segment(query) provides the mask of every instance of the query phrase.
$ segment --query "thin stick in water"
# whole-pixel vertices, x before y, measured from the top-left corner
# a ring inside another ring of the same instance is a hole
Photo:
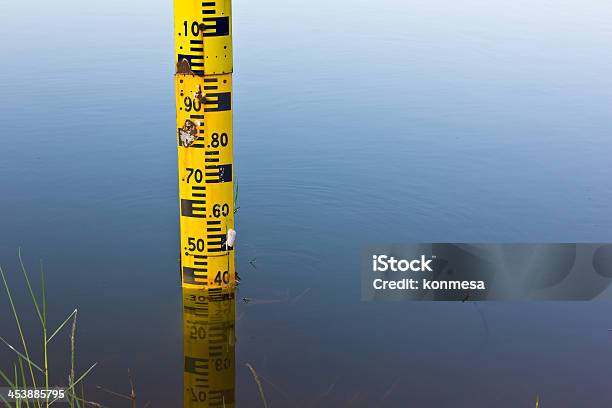
[[[264,407],[264,408],[268,408],[267,402],[264,393],[262,385],[260,380],[256,372],[252,366],[248,363],[244,364],[249,368],[258,387],[259,391]]]

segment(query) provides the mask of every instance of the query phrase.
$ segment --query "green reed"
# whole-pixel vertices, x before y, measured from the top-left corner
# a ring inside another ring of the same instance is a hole
[[[36,341],[25,336],[20,317],[15,305],[13,295],[7,282],[4,270],[0,266],[0,274],[17,328],[21,344],[16,348],[0,336],[0,341],[16,355],[18,361],[13,364],[13,380],[0,367],[0,378],[12,389],[19,389],[48,390],[50,386],[48,345],[64,328],[71,321],[72,327],[70,334],[70,372],[68,376],[68,387],[64,390],[71,408],[81,408],[88,404],[83,395],[77,397],[76,388],[93,369],[98,363],[93,364],[77,379],[75,375],[75,340],[77,316],[78,312],[76,308],[49,336],[47,309],[47,300],[44,269],[41,262],[40,266],[41,280],[41,291],[40,300],[36,296],[32,287],[28,273],[19,250],[18,255],[21,270],[38,318],[42,334],[42,339],[37,340],[42,342],[42,364],[35,363],[28,346],[29,341]],[[19,401],[15,403],[15,408],[50,408],[59,398],[31,401],[27,400],[23,402]],[[5,407],[12,408],[10,403],[0,394],[0,400]]]

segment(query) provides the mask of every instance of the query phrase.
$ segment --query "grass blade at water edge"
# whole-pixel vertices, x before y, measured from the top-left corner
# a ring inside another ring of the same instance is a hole
[[[38,370],[42,373],[46,372],[43,369],[33,362],[25,355],[20,352],[6,341],[3,337],[0,336],[0,341],[4,343],[7,347],[17,354],[20,358],[24,359],[28,364],[32,366]]]
[[[248,367],[251,372],[258,387],[259,391],[264,407],[264,408],[268,408],[267,402],[264,393],[262,385],[260,380],[256,372],[252,366],[248,363],[244,364]]]
[[[47,346],[48,342],[47,337],[47,310],[46,293],[44,271],[42,261],[40,259],[41,281],[42,300],[43,308],[43,338],[44,358],[45,380],[45,389],[49,390],[49,379],[48,356],[48,351]],[[49,398],[45,397],[45,403],[47,408],[49,407]]]
[[[35,376],[34,375],[32,363],[29,357],[29,353],[19,318],[14,304],[13,299],[4,274],[2,267],[0,267],[0,275],[2,278],[9,300],[11,307],[18,329],[23,347],[24,347],[25,355],[27,359],[33,387],[37,388]],[[24,384],[25,386],[25,379]]]
[[[92,366],[81,375],[78,380],[76,380],[74,384],[72,384],[69,388],[65,390],[66,392],[71,391],[73,390],[75,386],[81,382],[95,367],[98,363],[96,361]],[[50,402],[49,405],[50,406],[60,398],[57,398]]]
[[[22,259],[21,252],[21,248],[18,248],[18,256],[21,268],[22,271],[26,281],[29,292],[33,301],[41,324],[44,324],[43,319],[43,317],[40,310],[30,282],[28,274]]]
[[[68,322],[73,316],[74,316],[76,320],[76,316],[78,309],[75,309],[60,325],[47,340],[47,343],[51,341]]]

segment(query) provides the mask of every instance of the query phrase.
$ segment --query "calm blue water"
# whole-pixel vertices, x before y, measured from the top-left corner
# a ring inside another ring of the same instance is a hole
[[[264,382],[270,407],[308,407],[316,396],[332,389],[316,406],[349,406],[505,407],[530,406],[538,393],[545,407],[604,407],[612,403],[612,348],[610,306],[602,303],[530,304],[364,304],[360,302],[359,250],[368,243],[417,241],[540,242],[610,241],[612,190],[610,179],[612,119],[612,3],[607,1],[549,0],[310,1],[280,0],[253,2],[234,0],[235,72],[235,151],[238,185],[238,270],[243,279],[238,297],[265,300],[292,299],[306,291],[296,302],[238,304],[237,397],[240,407],[258,406],[256,387],[244,363],[251,363],[271,384]],[[20,310],[29,313],[17,266],[17,247],[22,246],[26,263],[33,269],[44,259],[54,322],[79,307],[78,353],[81,370],[94,360],[101,363],[88,382],[92,398],[116,407],[117,401],[95,390],[95,385],[128,392],[127,368],[134,372],[138,394],[158,408],[182,405],[182,336],[178,260],[178,227],[171,1],[89,2],[62,0],[50,3],[13,2],[0,7],[0,142],[0,261],[19,297]],[[0,305],[0,335],[16,340],[4,295]],[[56,348],[59,379],[67,350],[65,337]],[[0,367],[12,356],[1,350]]]

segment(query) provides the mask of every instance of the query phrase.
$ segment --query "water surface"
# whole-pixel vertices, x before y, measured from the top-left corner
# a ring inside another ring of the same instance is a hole
[[[612,400],[609,384],[612,374],[609,305],[600,303],[488,304],[360,303],[359,250],[369,243],[418,241],[537,242],[609,241],[612,228],[610,179],[612,82],[612,3],[605,1],[549,0],[527,1],[284,1],[252,2],[234,0],[235,75],[235,154],[239,192],[237,266],[242,279],[237,302],[236,385],[238,407],[257,406],[258,391],[245,363],[252,364],[263,378],[270,407],[346,406],[529,406],[538,393],[547,406],[608,406]],[[116,391],[129,391],[127,368],[133,371],[139,396],[157,407],[182,406],[182,335],[173,79],[172,2],[109,0],[102,3],[61,0],[51,3],[14,2],[0,8],[1,49],[0,262],[20,296],[19,309],[30,315],[17,267],[17,247],[22,246],[27,265],[36,271],[39,259],[44,259],[53,322],[79,307],[78,350],[81,371],[92,361],[101,362],[88,382],[90,398],[114,407],[124,403],[94,389],[99,384]],[[5,296],[0,298],[0,334],[16,341]],[[65,377],[67,336],[62,337],[54,348],[58,380]],[[12,356],[2,349],[0,362]]]

